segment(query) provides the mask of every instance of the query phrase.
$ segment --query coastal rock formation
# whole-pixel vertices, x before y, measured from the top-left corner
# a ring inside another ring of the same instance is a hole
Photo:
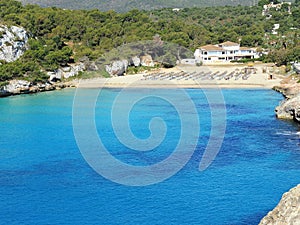
[[[44,91],[54,90],[55,88],[52,84],[48,83],[39,83],[34,85],[30,82],[23,80],[10,80],[8,84],[1,88],[0,89],[0,97],[4,97],[6,96],[22,94],[33,93],[37,92]]]
[[[110,64],[111,65],[106,65],[106,71],[112,76],[119,76],[123,75],[126,71],[128,67],[129,64],[127,60],[117,60],[119,61],[115,61]]]
[[[300,122],[300,95],[298,95],[294,97],[293,98],[284,100],[275,110],[277,117],[281,119],[287,119],[294,120],[298,122]]]
[[[131,61],[133,62],[131,64],[136,67],[139,67],[141,64],[141,60],[138,56],[133,56],[135,57],[132,57]]]
[[[63,78],[67,78],[72,77],[77,75],[81,72],[85,70],[86,68],[84,63],[80,63],[72,65],[57,69],[58,70],[52,71],[47,73],[49,77],[49,81],[51,81],[55,82],[58,80],[62,80]]]
[[[136,56],[133,57],[128,60],[125,59],[121,60],[117,60],[112,62],[108,65],[105,66],[105,70],[112,76],[121,76],[125,74],[129,65],[137,67],[140,66],[150,67],[154,67],[155,64],[153,60],[151,55],[145,55],[140,57]]]
[[[283,195],[281,200],[277,206],[262,219],[259,225],[296,225],[300,224],[300,183],[297,187],[293,188],[288,192]],[[279,86],[273,88],[275,90],[283,94],[286,98],[275,110],[277,117],[283,119],[290,119],[300,123],[300,85],[296,77],[290,77]]]
[[[24,54],[28,47],[27,45],[28,41],[28,37],[27,33],[23,28],[14,26],[9,27],[2,25],[0,25],[0,60],[3,60],[7,62],[11,62],[17,60],[20,56]]]
[[[293,80],[291,83],[287,84],[282,84],[279,86],[275,86],[273,89],[283,94],[284,97],[289,99],[294,97],[298,95],[299,92],[300,94],[300,85],[299,83],[295,83]]]
[[[297,185],[299,186],[293,188],[282,196],[282,198],[277,206],[262,219],[259,225],[296,225],[300,224],[300,185]]]
[[[141,59],[141,65],[143,66],[150,67],[154,67],[154,62],[151,55],[144,55],[146,56],[141,56],[140,61]]]
[[[286,99],[280,103],[280,105],[275,109],[276,115],[278,118],[282,119],[286,119],[293,120],[297,122],[300,122],[300,85],[298,82],[297,84],[297,79],[294,79],[290,78],[287,80],[279,86],[274,87],[274,91],[275,90],[283,94],[283,95]]]
[[[67,87],[71,87],[75,86],[72,82],[66,83],[52,83],[48,82],[44,83],[33,83],[23,80],[10,80],[8,84],[2,87],[0,87],[0,97],[4,97],[13,95],[26,94],[34,93],[39,92],[50,91]]]

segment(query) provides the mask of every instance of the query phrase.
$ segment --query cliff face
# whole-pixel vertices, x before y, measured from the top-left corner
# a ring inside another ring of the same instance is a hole
[[[298,95],[294,97],[293,98],[284,100],[275,110],[277,117],[281,119],[288,119],[293,120],[297,122],[300,122],[300,95]]]
[[[275,109],[276,115],[278,118],[282,119],[286,119],[293,120],[300,123],[300,85],[298,82],[297,84],[297,79],[293,80],[291,79],[277,87],[274,87],[275,90],[282,93],[285,97],[286,99],[280,103],[280,105]]]
[[[7,62],[11,62],[17,60],[27,49],[28,35],[26,31],[23,28],[14,26],[9,27],[2,25],[0,25],[0,60],[6,61]]]
[[[293,188],[282,196],[282,198],[278,205],[264,217],[261,221],[259,225],[299,225],[300,223],[300,185],[296,186],[298,187]]]
[[[278,205],[264,217],[261,221],[259,225],[300,225],[300,183],[297,187],[293,188],[282,196],[282,198]],[[279,86],[273,88],[277,91],[280,92],[284,95],[286,99],[280,103],[280,104],[275,110],[277,117],[281,119],[286,119],[293,120],[300,123],[300,85],[298,82],[298,78],[294,79],[290,77],[286,80]]]

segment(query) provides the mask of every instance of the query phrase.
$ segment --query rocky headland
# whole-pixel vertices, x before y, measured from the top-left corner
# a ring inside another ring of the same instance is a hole
[[[5,97],[13,95],[27,94],[31,94],[40,92],[58,90],[69,87],[76,87],[77,81],[75,80],[65,80],[68,78],[78,75],[80,72],[85,70],[85,66],[82,62],[77,64],[71,65],[67,67],[61,68],[55,71],[47,72],[47,74],[49,77],[47,81],[41,82],[32,82],[22,79],[16,79],[5,82],[0,87],[0,97]]]
[[[283,195],[278,205],[271,211],[261,220],[259,225],[300,225],[300,183],[298,186],[293,188],[284,194]],[[300,85],[298,76],[290,76],[282,81],[282,82],[279,86],[275,86],[273,89],[283,94],[285,98],[275,110],[277,118],[282,119],[290,120],[294,120],[295,122],[300,123]]]
[[[297,122],[300,122],[300,83],[298,83],[299,78],[295,77],[290,77],[285,79],[284,79],[280,85],[274,87],[274,91],[275,90],[281,93],[282,93],[285,98],[275,110],[276,114],[276,116],[280,119],[284,119],[293,120]]]
[[[42,71],[48,75],[48,79],[43,82],[32,82],[25,79],[25,75],[22,79],[23,74],[20,74],[20,78],[6,81],[0,83],[0,97],[5,97],[13,95],[26,94],[55,90],[60,89],[67,87],[71,87],[75,86],[75,82],[68,81],[64,81],[69,78],[77,75],[81,72],[86,70],[87,63],[81,62],[70,64],[53,71]],[[28,41],[30,36],[24,28],[15,26],[8,26],[0,24],[0,63],[8,63],[13,62],[19,59],[30,47]]]
[[[10,80],[6,86],[0,87],[0,97],[5,97],[13,95],[27,94],[31,94],[35,93],[48,91],[59,90],[68,87],[74,87],[76,86],[75,82],[69,81],[71,82],[54,82],[56,83],[46,82],[42,83],[42,82],[37,83],[33,83],[25,80]]]
[[[299,186],[293,188],[284,194],[283,195],[278,205],[264,217],[261,221],[259,225],[299,225],[300,223],[300,185],[297,185]]]

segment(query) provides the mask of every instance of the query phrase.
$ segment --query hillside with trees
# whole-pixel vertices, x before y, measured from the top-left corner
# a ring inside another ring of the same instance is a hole
[[[262,51],[270,51],[268,55],[261,60],[275,62],[279,65],[285,65],[292,61],[300,61],[300,10],[299,1],[292,5],[290,14],[284,5],[280,10],[270,9],[271,17],[262,16],[262,6],[251,7],[247,6],[232,6],[197,8],[186,8],[177,12],[170,9],[162,9],[147,11],[132,10],[125,13],[118,13],[114,11],[86,10],[66,10],[54,7],[45,8],[35,5],[27,5],[23,6],[20,2],[11,0],[0,0],[0,24],[23,26],[30,34],[29,49],[17,62],[0,64],[0,81],[18,77],[29,71],[33,80],[45,79],[44,72],[54,70],[71,62],[75,62],[84,57],[90,60],[97,60],[112,49],[125,44],[146,40],[151,40],[158,34],[162,41],[178,44],[192,51],[202,45],[222,42],[227,40],[238,42],[244,46],[258,47]],[[274,25],[280,23],[278,34],[272,34]]]
[[[98,9],[102,11],[113,10],[119,12],[125,12],[129,11],[133,9],[146,10],[150,10],[166,8],[183,8],[200,7],[223,6],[236,6],[240,5],[245,6],[251,6],[257,4],[257,0],[213,0],[209,1],[203,0],[146,0],[148,1],[142,0],[100,0],[102,1],[94,0],[84,0],[86,1],[71,0],[19,0],[24,4],[37,4],[43,7],[51,7],[53,6],[68,9]]]

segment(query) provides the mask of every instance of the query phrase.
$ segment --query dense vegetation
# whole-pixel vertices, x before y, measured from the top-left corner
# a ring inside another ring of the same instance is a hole
[[[300,11],[299,0],[292,7],[292,14],[288,13],[286,5],[280,10],[271,9],[272,17],[268,19],[262,15],[262,7],[232,6],[183,9],[178,12],[174,12],[170,9],[164,9],[149,11],[132,10],[125,13],[117,13],[113,11],[102,12],[98,10],[65,10],[53,7],[49,8],[42,8],[36,5],[23,5],[19,2],[10,0],[0,0],[0,23],[19,25],[24,27],[31,34],[30,49],[15,63],[5,63],[0,66],[0,81],[14,78],[23,74],[32,79],[45,79],[42,71],[55,69],[73,60],[77,60],[85,56],[92,60],[97,59],[110,50],[124,44],[146,40],[152,40],[154,35],[159,35],[163,41],[178,44],[193,51],[198,47],[202,45],[222,42],[228,40],[238,42],[245,46],[256,46],[262,49],[270,49],[270,53],[266,59],[276,62],[280,65],[287,64],[291,61],[300,60]],[[280,28],[277,35],[271,34],[274,23],[280,23]]]
[[[98,9],[102,11],[114,10],[118,12],[125,12],[129,11],[133,9],[147,10],[151,10],[165,8],[186,8],[197,7],[220,6],[229,6],[246,5],[248,6],[257,4],[257,0],[213,0],[209,1],[203,0],[146,0],[148,1],[142,0],[100,0],[84,0],[86,1],[78,0],[19,0],[25,4],[37,4],[43,7],[50,7],[54,6],[62,8],[71,9]]]

